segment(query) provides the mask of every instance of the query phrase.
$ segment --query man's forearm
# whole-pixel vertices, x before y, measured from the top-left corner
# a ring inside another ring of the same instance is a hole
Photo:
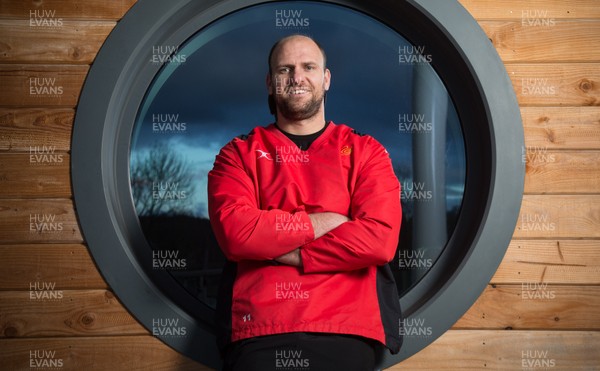
[[[293,266],[298,267],[302,267],[302,261],[300,252],[299,248],[296,248],[296,249],[289,252],[280,256],[275,259],[274,260],[281,264]]]
[[[314,238],[317,239],[322,236],[346,222],[350,220],[347,216],[338,213],[330,212],[323,212],[319,213],[308,214],[312,224],[315,236]]]
[[[314,239],[317,239],[331,231],[349,220],[349,218],[341,214],[330,212],[324,212],[320,213],[308,214],[311,221],[315,236]],[[276,258],[275,261],[276,261],[282,264],[300,267],[302,266],[302,261],[300,251],[298,248]]]

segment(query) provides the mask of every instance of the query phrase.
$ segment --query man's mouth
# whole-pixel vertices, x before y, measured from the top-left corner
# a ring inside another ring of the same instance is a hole
[[[289,90],[289,94],[292,95],[300,95],[308,93],[308,89],[304,88],[292,88]]]

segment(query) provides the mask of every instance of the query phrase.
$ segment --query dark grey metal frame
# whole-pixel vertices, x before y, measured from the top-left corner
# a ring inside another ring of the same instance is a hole
[[[218,368],[220,363],[214,339],[212,317],[215,312],[198,301],[190,302],[191,296],[166,272],[152,272],[152,277],[141,267],[150,266],[149,255],[140,255],[133,245],[146,244],[132,201],[129,180],[129,150],[132,130],[139,107],[160,66],[149,63],[152,45],[179,45],[203,27],[232,11],[272,0],[170,0],[139,0],[118,24],[101,49],[86,80],[77,111],[72,140],[72,181],[75,203],[82,232],[102,275],[121,301],[145,327],[151,329],[153,318],[178,318],[187,331],[186,337],[160,337],[164,342],[186,355],[206,365]],[[363,12],[395,29],[415,45],[428,45],[428,50],[435,56],[433,66],[446,85],[459,114],[464,133],[467,156],[467,180],[462,210],[455,230],[442,254],[427,274],[400,301],[408,319],[423,319],[433,333],[427,337],[407,337],[399,355],[383,357],[378,367],[388,367],[418,352],[442,334],[467,311],[487,285],[501,261],[513,233],[519,212],[524,182],[524,165],[520,159],[524,143],[520,113],[511,82],[497,53],[474,19],[454,0],[382,0],[371,2],[360,0],[329,0],[324,2],[345,6]]]

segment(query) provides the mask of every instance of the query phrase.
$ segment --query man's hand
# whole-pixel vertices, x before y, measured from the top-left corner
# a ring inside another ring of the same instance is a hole
[[[302,267],[302,261],[300,252],[299,248],[289,252],[276,258],[275,261],[276,261],[282,264],[299,267]]]
[[[350,220],[349,218],[344,215],[332,212],[324,212],[320,213],[308,214],[312,224],[315,236],[315,240],[327,233],[336,228],[340,225]]]

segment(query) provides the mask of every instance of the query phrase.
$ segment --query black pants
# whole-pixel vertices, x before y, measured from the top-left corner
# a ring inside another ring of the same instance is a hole
[[[375,343],[360,337],[332,334],[310,333],[289,333],[277,335],[264,336],[243,340],[232,344],[225,355],[223,371],[333,371],[337,370],[352,371],[373,371],[375,366]]]

